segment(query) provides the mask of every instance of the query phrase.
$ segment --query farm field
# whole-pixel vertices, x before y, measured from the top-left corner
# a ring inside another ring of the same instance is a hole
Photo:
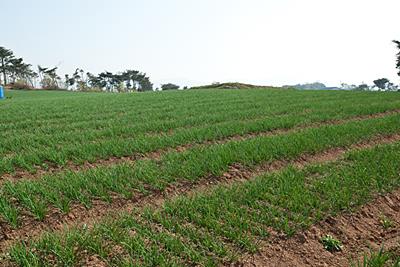
[[[240,90],[196,90],[123,94],[59,92],[53,91],[7,91],[8,98],[0,104],[0,266],[218,266],[222,265],[267,266],[393,266],[400,260],[400,101],[400,94],[395,92],[300,91],[271,88]],[[336,251],[330,250],[325,241],[328,235],[341,244]],[[380,256],[381,265],[367,264]],[[381,256],[377,254],[383,244],[385,250]]]

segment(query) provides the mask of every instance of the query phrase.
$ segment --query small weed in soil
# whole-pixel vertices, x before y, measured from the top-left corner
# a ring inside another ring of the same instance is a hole
[[[389,218],[385,216],[382,216],[380,220],[380,222],[383,228],[386,230],[393,227],[393,221]]]
[[[336,252],[341,251],[343,246],[340,240],[336,239],[330,235],[327,235],[321,238],[321,242],[326,250],[332,252]]]

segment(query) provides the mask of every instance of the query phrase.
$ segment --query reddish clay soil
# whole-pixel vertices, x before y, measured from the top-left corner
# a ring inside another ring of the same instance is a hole
[[[394,110],[385,112],[368,115],[358,116],[342,120],[330,120],[323,122],[313,123],[304,125],[300,125],[289,129],[276,129],[276,130],[240,135],[235,135],[219,139],[206,141],[194,144],[192,143],[183,145],[173,148],[162,149],[143,154],[137,154],[129,156],[119,157],[112,157],[105,159],[100,159],[93,162],[85,162],[81,164],[77,164],[71,161],[64,166],[59,166],[55,165],[50,162],[45,162],[49,167],[45,169],[41,166],[37,166],[34,173],[28,171],[23,169],[18,169],[13,173],[8,173],[0,175],[0,185],[6,181],[15,181],[23,179],[36,179],[45,175],[61,173],[68,170],[73,171],[79,171],[102,166],[107,166],[122,163],[134,164],[139,159],[153,159],[158,160],[165,154],[169,152],[182,152],[196,145],[204,145],[223,144],[232,141],[237,141],[255,137],[285,134],[311,128],[316,128],[325,125],[336,125],[346,123],[346,122],[357,121],[374,118],[379,118],[393,114],[400,113],[400,110]]]
[[[369,253],[370,249],[379,250],[384,243],[385,250],[397,249],[400,245],[400,190],[398,190],[384,196],[379,196],[375,199],[355,212],[343,214],[335,217],[329,217],[320,223],[312,226],[307,230],[287,239],[280,237],[275,237],[271,239],[269,243],[262,246],[259,252],[253,255],[246,255],[238,265],[245,266],[349,266],[358,262],[365,253]],[[343,245],[342,251],[331,253],[324,249],[319,239],[328,234],[342,241]],[[383,227],[382,220],[385,216],[394,224],[388,230]]]

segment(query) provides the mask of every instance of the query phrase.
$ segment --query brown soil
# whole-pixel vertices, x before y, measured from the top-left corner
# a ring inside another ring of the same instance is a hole
[[[114,195],[112,203],[107,203],[99,200],[93,202],[92,208],[87,209],[81,205],[74,205],[71,210],[67,215],[61,213],[56,209],[51,210],[44,220],[40,222],[36,220],[29,215],[23,216],[21,228],[13,229],[5,223],[2,224],[0,230],[0,253],[5,252],[9,246],[18,240],[28,240],[33,237],[38,236],[44,231],[62,230],[65,226],[80,225],[86,224],[91,225],[106,215],[113,215],[123,211],[127,211],[149,205],[157,206],[161,206],[166,199],[170,199],[183,194],[190,194],[206,190],[210,190],[215,184],[223,184],[228,185],[235,181],[242,181],[250,179],[262,173],[277,171],[292,163],[300,168],[308,164],[336,160],[342,156],[347,150],[372,147],[378,144],[389,143],[400,140],[400,134],[387,137],[378,137],[374,140],[354,145],[347,148],[341,148],[328,150],[314,155],[304,155],[298,159],[291,161],[278,161],[258,166],[252,169],[244,167],[240,165],[234,165],[230,167],[229,171],[218,177],[214,176],[207,176],[195,183],[183,180],[170,186],[163,192],[157,191],[153,191],[149,195],[145,196],[138,193],[133,198],[128,200]]]
[[[379,250],[384,243],[385,250],[390,250],[394,248],[398,248],[400,243],[400,190],[398,190],[384,196],[380,196],[353,213],[348,213],[335,217],[329,217],[305,231],[297,234],[293,238],[286,239],[279,237],[272,238],[269,243],[264,245],[257,254],[251,255],[246,255],[238,265],[243,266],[336,266],[348,266],[362,260],[362,256],[369,253],[370,249]],[[331,253],[324,249],[320,241],[321,237],[329,234],[343,242],[343,251]],[[384,229],[382,222],[383,215],[394,223],[392,227],[388,229]]]
[[[400,113],[399,109],[390,111],[368,115],[358,116],[342,120],[330,120],[323,122],[314,123],[302,125],[287,129],[276,129],[276,130],[240,135],[235,135],[219,139],[206,141],[194,144],[192,143],[186,144],[172,148],[162,149],[143,154],[135,154],[130,156],[118,157],[112,157],[105,159],[100,159],[93,162],[85,162],[82,164],[77,164],[71,161],[64,166],[58,166],[48,162],[44,162],[50,167],[44,168],[41,166],[37,166],[34,173],[23,169],[18,169],[13,173],[8,173],[0,175],[0,185],[6,181],[17,181],[23,179],[36,179],[46,175],[56,174],[66,171],[79,171],[102,166],[108,166],[122,163],[133,164],[140,159],[151,159],[158,160],[165,154],[171,152],[182,152],[194,146],[204,145],[223,144],[232,141],[237,141],[255,137],[285,134],[311,128],[316,128],[325,125],[335,125],[342,124],[347,122],[356,121],[374,118],[380,118],[392,114]]]

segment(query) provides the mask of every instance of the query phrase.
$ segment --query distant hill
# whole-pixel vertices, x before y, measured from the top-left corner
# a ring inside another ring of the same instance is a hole
[[[283,88],[294,88],[300,90],[341,90],[340,88],[336,87],[328,87],[324,84],[319,82],[313,82],[315,83],[310,83],[291,85],[284,85]]]
[[[227,83],[216,83],[209,85],[199,86],[191,87],[191,89],[258,89],[263,88],[268,89],[273,88],[275,87],[269,86],[262,86],[249,84],[234,82],[229,82]]]
[[[319,82],[291,85],[285,85],[281,87],[265,86],[248,84],[244,83],[234,82],[229,82],[225,83],[216,83],[208,85],[198,86],[191,87],[190,89],[258,89],[262,88],[267,89],[277,88],[282,89],[287,89],[308,90],[342,90],[341,88],[335,87],[328,87],[324,84]]]

